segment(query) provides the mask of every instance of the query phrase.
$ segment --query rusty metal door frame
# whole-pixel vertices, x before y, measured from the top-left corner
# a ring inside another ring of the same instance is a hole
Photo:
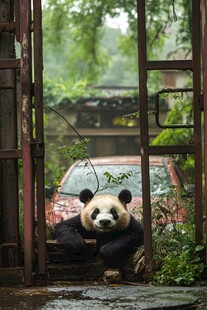
[[[14,88],[17,88],[17,76],[16,71],[20,68],[21,85],[20,83],[21,95],[21,137],[22,147],[14,149],[6,149],[0,150],[0,160],[6,160],[11,159],[16,160],[22,158],[23,168],[23,194],[24,216],[24,264],[25,284],[30,285],[34,284],[33,274],[36,272],[40,284],[47,284],[46,253],[46,234],[45,211],[44,180],[44,141],[43,118],[43,93],[42,72],[43,68],[42,55],[42,29],[41,20],[42,16],[41,5],[41,0],[13,0],[15,15],[15,19],[10,22],[0,24],[1,31],[9,32],[13,32],[21,47],[21,59],[12,58],[6,59],[0,59],[0,70],[12,69],[15,70]],[[35,239],[34,235],[35,217],[35,212],[37,216],[37,229],[38,235],[37,248],[38,262],[36,266],[35,258]],[[18,129],[14,134],[18,135]]]
[[[36,199],[37,212],[38,250],[38,272],[40,284],[46,284],[47,277],[46,260],[46,235],[45,212],[44,179],[44,140],[43,117],[43,97],[42,74],[43,67],[42,56],[41,0],[35,0],[31,1],[25,0],[19,0],[20,8],[20,40],[22,51],[21,83],[22,95],[22,142],[23,176],[24,184],[23,188],[24,202],[24,240],[25,282],[26,285],[32,285],[34,282],[33,276],[35,255],[34,251],[35,247],[34,242],[34,226],[35,208],[34,204]],[[35,120],[33,125],[33,117],[32,112],[33,108],[35,112],[34,116]],[[33,8],[33,22],[31,19],[31,11]],[[32,55],[34,60],[34,68],[32,64]],[[32,133],[35,126],[35,135]],[[34,81],[32,81],[32,74],[34,77]],[[32,102],[32,97],[35,100]],[[33,30],[33,36],[31,35]]]
[[[202,0],[202,54],[203,74],[203,96],[204,116],[204,164],[205,184],[205,214],[207,214],[207,59],[206,55],[207,51],[207,2],[206,0]],[[206,227],[205,231],[206,241],[207,239],[207,218],[205,215],[205,227]],[[206,249],[206,266],[207,264],[207,247]]]
[[[192,0],[192,56],[192,60],[177,60],[171,61],[165,60],[153,61],[147,60],[146,29],[146,14],[145,7],[147,0],[137,0],[138,18],[138,53],[139,75],[139,87],[140,109],[140,130],[142,169],[143,201],[143,212],[144,230],[145,248],[146,270],[146,274],[151,274],[153,253],[152,248],[151,206],[150,197],[149,157],[150,155],[173,154],[195,154],[195,238],[198,245],[203,240],[203,234],[202,197],[202,154],[201,131],[201,112],[202,108],[201,103],[201,67],[200,44],[201,40],[200,31],[200,1]],[[147,79],[147,72],[151,70],[188,70],[193,72],[193,100],[194,122],[194,135],[192,145],[153,146],[149,144],[148,110]]]

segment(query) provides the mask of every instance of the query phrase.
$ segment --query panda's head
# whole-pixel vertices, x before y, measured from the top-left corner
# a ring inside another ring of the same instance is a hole
[[[80,194],[80,201],[84,203],[85,207],[81,213],[81,222],[83,226],[86,230],[95,230],[101,232],[109,232],[113,230],[122,230],[126,229],[129,223],[130,219],[130,215],[127,209],[126,204],[131,202],[132,196],[130,191],[126,190],[122,190],[118,196],[118,197],[106,194],[94,196],[92,192],[88,189],[84,189]]]

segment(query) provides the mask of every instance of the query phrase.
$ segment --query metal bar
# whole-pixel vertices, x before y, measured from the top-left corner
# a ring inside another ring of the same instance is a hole
[[[194,136],[195,158],[195,236],[197,245],[202,242],[203,236],[203,224],[202,199],[202,156],[201,133],[201,101],[200,103],[201,95],[201,62],[200,55],[201,51],[200,44],[201,40],[200,33],[200,20],[201,16],[200,11],[200,1],[194,0],[192,2],[192,48],[193,70],[193,84],[194,94],[193,98],[194,102]]]
[[[44,184],[45,180],[44,169],[44,141],[43,110],[43,81],[42,76],[43,66],[42,43],[42,26],[41,21],[42,17],[41,4],[41,0],[33,0],[33,12],[34,20],[33,24],[34,34],[34,103],[35,109],[36,131],[36,138],[37,144],[42,152],[42,157],[36,159],[37,189],[37,206],[38,228],[38,267],[39,275],[41,279],[41,283],[46,285],[47,281],[46,246],[46,232],[45,209],[45,197]]]
[[[0,157],[1,161],[3,159],[19,159],[23,156],[22,155],[21,151],[16,149],[7,150],[3,149],[5,150],[0,150]]]
[[[44,144],[42,143],[33,142],[31,146],[32,148],[32,157],[37,159],[38,158],[44,158]]]
[[[0,248],[7,247],[17,247],[18,249],[18,243],[13,243],[15,242],[11,243],[13,242],[9,243],[2,243],[0,247]]]
[[[23,178],[24,182],[23,189],[24,213],[24,252],[25,274],[25,285],[33,285],[33,279],[32,275],[33,271],[34,243],[33,233],[34,229],[34,221],[33,214],[34,210],[33,189],[33,166],[31,150],[32,130],[32,124],[31,111],[32,107],[31,96],[31,39],[30,34],[31,6],[31,2],[27,0],[20,0],[20,12],[21,16],[20,27],[20,37],[22,48],[22,66],[21,70],[22,92],[22,141],[23,147],[22,151],[23,165]]]
[[[15,32],[16,26],[15,22],[10,22],[8,23],[0,23],[0,30],[6,32]]]
[[[14,4],[15,8],[14,6],[15,14],[16,30],[16,38],[17,42],[20,42],[20,11],[19,0],[15,0]]]
[[[205,185],[205,214],[207,214],[207,60],[206,56],[207,46],[207,1],[203,0],[202,3],[202,50],[203,70],[203,95],[204,115],[204,165]],[[205,231],[206,241],[207,239],[207,216],[205,216]],[[207,247],[206,249],[206,266],[207,264]]]
[[[184,70],[188,70],[192,71],[193,67],[192,60],[163,60],[159,61],[147,61],[147,70],[179,70],[183,71]]]
[[[173,89],[169,88],[167,89],[163,89],[156,93],[155,108],[154,114],[155,116],[155,122],[158,127],[162,129],[171,128],[171,129],[180,128],[194,128],[194,125],[192,124],[161,124],[160,119],[160,115],[159,110],[160,112],[159,105],[160,94],[167,93],[175,93],[182,92],[180,93],[187,92],[191,92],[194,90],[191,88],[175,88]]]
[[[143,207],[144,236],[145,258],[145,276],[147,277],[151,274],[152,268],[152,238],[151,215],[150,186],[149,169],[149,158],[148,147],[149,143],[148,122],[147,90],[147,63],[146,40],[146,29],[145,6],[145,0],[141,1],[137,0],[138,20],[138,53],[139,57],[138,61],[139,69],[139,87],[140,109],[140,136],[141,152],[142,174],[142,185]]]
[[[14,89],[14,86],[0,86],[0,90],[7,90]]]
[[[152,155],[170,154],[194,154],[194,146],[192,145],[166,145],[168,146],[163,145],[161,146],[149,146],[149,154]]]
[[[21,60],[19,59],[0,59],[0,69],[17,69],[21,68]]]
[[[1,215],[1,242],[6,243],[15,243],[18,245],[15,249],[11,247],[3,247],[0,253],[0,259],[2,267],[15,267],[19,266],[19,223],[18,190],[18,168],[16,159],[9,159],[1,161],[0,173],[1,177],[0,185],[1,197],[0,207]],[[7,149],[17,149],[16,116],[16,111],[14,108],[16,97],[15,86],[16,82],[14,78],[15,73],[14,70],[6,70],[8,71],[1,70],[0,83],[2,87],[9,85],[14,85],[14,88],[9,91],[5,91],[1,90],[0,99],[1,105],[0,109],[1,111],[1,120],[0,136],[1,134],[0,148],[4,150]],[[15,50],[13,36],[12,32],[6,32],[1,37],[0,49],[1,59],[6,59],[10,62],[10,58],[15,56]],[[14,18],[12,2],[4,1],[0,1],[0,8],[1,12],[0,21],[5,24],[11,23],[12,26]],[[6,48],[4,43],[11,43]],[[16,60],[12,59],[15,63]]]
[[[193,88],[165,88],[161,89],[158,93],[159,94],[165,93],[169,93],[182,92],[180,93],[189,92],[193,92]]]

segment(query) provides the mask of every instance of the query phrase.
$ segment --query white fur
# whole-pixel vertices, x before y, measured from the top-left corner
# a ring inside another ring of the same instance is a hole
[[[93,197],[85,206],[81,213],[81,221],[83,226],[88,230],[96,230],[104,232],[117,229],[122,230],[126,228],[129,224],[130,216],[128,211],[126,207],[117,197],[110,195],[99,195]],[[95,220],[92,219],[91,216],[93,212],[97,207],[100,211]],[[118,219],[114,221],[113,215],[110,213],[112,208],[116,210],[118,215]],[[111,222],[106,226],[104,228],[100,221],[102,220],[108,220]]]

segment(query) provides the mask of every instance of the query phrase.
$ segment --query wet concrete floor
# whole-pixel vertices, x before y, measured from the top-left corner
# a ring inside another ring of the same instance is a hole
[[[75,285],[70,283],[64,283],[60,284],[56,283],[55,285],[50,285],[46,287],[33,287],[29,288],[23,287],[0,287],[0,309],[17,310],[31,309],[54,310],[62,309],[73,310],[94,310],[99,309],[103,310],[120,309],[131,310],[138,309],[193,309],[202,310],[207,309],[207,287],[154,287],[147,285],[133,285],[123,284],[107,286],[96,283],[90,284]]]

